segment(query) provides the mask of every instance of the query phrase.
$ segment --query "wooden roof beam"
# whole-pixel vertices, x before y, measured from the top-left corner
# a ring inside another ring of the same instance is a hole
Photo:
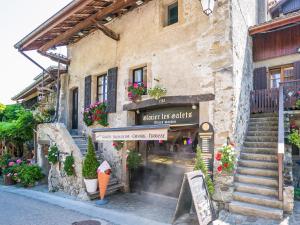
[[[107,36],[117,41],[121,40],[120,39],[120,35],[116,33],[110,29],[108,28],[104,25],[96,21],[95,22],[96,27],[100,30]]]
[[[83,9],[89,4],[93,2],[93,0],[86,0],[84,1],[78,1],[78,4],[72,9],[65,14],[60,16],[59,18],[45,29],[40,32],[37,34],[36,34],[34,38],[36,39],[39,38],[45,34],[50,30],[52,29],[64,21],[66,17],[67,17],[82,9]],[[26,44],[25,42],[21,48],[24,49],[30,45],[31,43],[31,41],[28,41]]]
[[[69,38],[73,36],[74,34],[91,25],[93,25],[95,20],[97,21],[102,19],[107,15],[115,13],[123,8],[125,8],[131,5],[135,4],[136,0],[119,0],[114,3],[113,3],[102,10],[90,16],[69,30],[63,33],[59,36],[48,42],[39,49],[39,50],[44,52],[48,50],[50,48],[58,44],[64,40]]]

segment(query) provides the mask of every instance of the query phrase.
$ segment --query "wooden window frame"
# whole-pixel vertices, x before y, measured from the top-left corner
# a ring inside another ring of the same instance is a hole
[[[107,90],[107,85],[108,87],[107,82],[108,82],[107,79],[107,75],[106,73],[104,74],[98,75],[97,78],[96,88],[97,92],[96,92],[97,94],[96,99],[97,101],[101,101],[102,102],[107,101],[107,96],[108,98],[107,93],[108,93]],[[99,84],[99,80],[104,77],[105,81],[104,82],[102,86],[101,84],[102,90],[102,99],[99,99],[100,92],[99,91],[100,86]],[[106,98],[103,98],[103,96],[106,96]]]
[[[285,76],[284,78],[284,70],[287,68],[294,68],[294,65],[292,64],[286,64],[284,65],[283,65],[272,67],[268,69],[268,85],[270,89],[271,87],[271,75],[272,73],[270,72],[275,71],[277,70],[280,71],[280,82],[284,82],[285,78],[284,80]],[[294,73],[294,77],[295,79],[295,75]]]
[[[166,10],[166,26],[169,26],[175,24],[179,22],[179,5],[178,1],[174,1],[176,2],[172,2],[171,4],[167,5]],[[176,22],[171,21],[170,15],[170,11],[174,8],[176,7],[177,9],[177,18]]]

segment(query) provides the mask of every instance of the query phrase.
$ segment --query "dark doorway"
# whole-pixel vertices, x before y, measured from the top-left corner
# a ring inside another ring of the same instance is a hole
[[[72,92],[72,129],[74,130],[78,129],[78,88],[75,88]]]

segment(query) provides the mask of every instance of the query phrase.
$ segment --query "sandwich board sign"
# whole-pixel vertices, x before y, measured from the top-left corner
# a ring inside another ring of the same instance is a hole
[[[189,172],[184,174],[184,176],[176,209],[173,221],[174,225],[178,219],[184,215],[189,214],[193,208],[194,209],[198,219],[199,225],[207,225],[215,219],[215,214],[213,206],[209,196],[203,173],[199,170],[197,171]]]

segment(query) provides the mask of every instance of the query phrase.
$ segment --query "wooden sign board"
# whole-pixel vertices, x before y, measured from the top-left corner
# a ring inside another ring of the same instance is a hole
[[[195,171],[191,172],[185,173],[183,180],[179,197],[177,204],[176,211],[174,217],[173,224],[175,224],[177,220],[183,216],[183,215],[190,214],[191,210],[194,209],[198,219],[199,225],[207,225],[215,219],[215,214],[213,206],[211,201],[209,195],[205,182],[203,173],[200,171]]]
[[[200,147],[202,152],[202,156],[204,161],[207,166],[209,173],[212,174],[214,159],[214,132],[213,127],[210,123],[206,122],[205,122],[201,124],[199,130],[199,143],[198,143]]]

